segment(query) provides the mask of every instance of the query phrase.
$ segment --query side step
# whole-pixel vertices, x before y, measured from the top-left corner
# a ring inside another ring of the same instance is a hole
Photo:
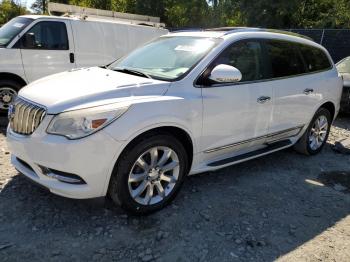
[[[267,154],[274,151],[279,151],[277,150],[282,149],[292,145],[291,141],[289,140],[283,140],[281,141],[269,144],[267,147],[254,151],[240,155],[224,159],[210,163],[208,166],[213,167],[221,166],[224,165],[244,160],[244,159],[253,158],[263,154]]]

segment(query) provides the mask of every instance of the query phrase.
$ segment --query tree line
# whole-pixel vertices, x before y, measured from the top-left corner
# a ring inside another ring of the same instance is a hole
[[[255,0],[54,0],[53,2],[76,5],[87,7],[154,16],[158,16],[168,27],[177,28],[202,28],[222,26],[243,26],[277,28],[350,28],[350,0]],[[28,12],[17,0],[3,0],[0,4],[0,24],[15,16]],[[33,4],[31,8],[35,13],[43,13],[45,0],[36,0]]]

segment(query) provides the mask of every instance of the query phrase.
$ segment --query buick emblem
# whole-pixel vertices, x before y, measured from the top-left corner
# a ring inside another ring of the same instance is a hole
[[[9,121],[12,121],[14,119],[15,115],[15,106],[12,104],[11,103],[8,109],[8,117]]]

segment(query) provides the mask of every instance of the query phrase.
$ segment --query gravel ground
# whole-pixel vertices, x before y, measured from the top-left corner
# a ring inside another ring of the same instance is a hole
[[[350,155],[337,154],[331,149],[335,141],[350,136],[350,117],[340,117],[334,124],[327,146],[320,155],[309,157],[297,154],[291,149],[275,153],[268,156],[207,174],[201,174],[188,178],[174,203],[158,213],[145,217],[129,217],[124,212],[107,201],[65,199],[51,194],[41,188],[30,183],[10,165],[10,156],[6,146],[4,128],[0,134],[0,261],[78,261],[82,260],[103,261],[270,261],[274,260],[287,261],[350,261]]]

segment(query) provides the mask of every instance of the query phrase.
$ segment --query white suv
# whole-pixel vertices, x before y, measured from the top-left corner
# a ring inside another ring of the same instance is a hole
[[[175,197],[186,175],[214,170],[293,146],[300,152],[310,155],[318,153],[326,142],[332,122],[338,112],[342,88],[342,81],[327,51],[319,45],[307,39],[281,32],[257,29],[235,29],[224,31],[180,32],[166,35],[140,48],[105,68],[95,67],[76,70],[47,77],[32,83],[20,91],[18,98],[9,113],[8,142],[12,155],[12,162],[18,171],[56,194],[72,198],[93,198],[108,195],[118,204],[130,212],[142,214],[158,210],[167,204]]]

